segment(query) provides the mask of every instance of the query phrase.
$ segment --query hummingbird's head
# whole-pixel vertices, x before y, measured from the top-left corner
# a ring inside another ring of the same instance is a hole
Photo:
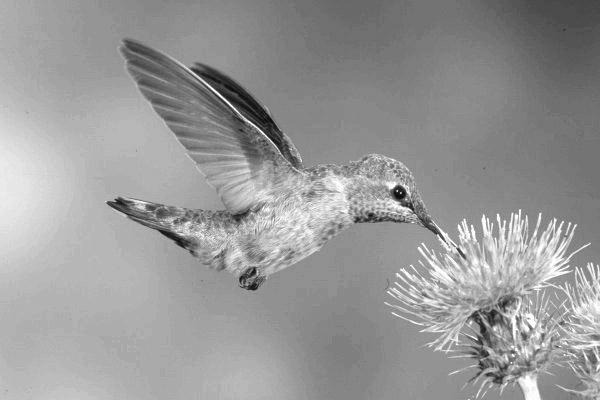
[[[415,223],[428,229],[438,236],[442,234],[429,214],[414,181],[411,171],[401,162],[385,156],[374,154],[369,154],[358,161],[352,162],[349,166],[350,171],[347,192],[350,210],[349,211],[355,222],[382,222],[386,221],[395,222]]]

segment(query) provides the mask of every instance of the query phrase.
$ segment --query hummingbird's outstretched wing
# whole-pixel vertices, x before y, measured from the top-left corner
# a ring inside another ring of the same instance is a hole
[[[168,56],[132,40],[124,40],[120,50],[126,60],[127,69],[145,98],[151,103],[155,111],[161,116],[211,185],[215,188],[228,210],[234,214],[242,213],[269,200],[277,194],[279,188],[301,172],[286,159],[277,144],[254,123],[250,120],[230,101],[204,79],[177,61]]]
[[[230,102],[244,117],[258,127],[277,147],[285,158],[297,169],[303,169],[302,160],[300,154],[288,136],[279,128],[269,110],[256,99],[251,93],[230,77],[210,66],[196,62],[190,69],[198,75]]]

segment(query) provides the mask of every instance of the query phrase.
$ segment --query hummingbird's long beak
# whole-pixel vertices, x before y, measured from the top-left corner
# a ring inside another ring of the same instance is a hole
[[[453,242],[451,238],[446,235],[438,226],[433,220],[429,214],[422,200],[418,191],[414,191],[413,198],[414,211],[417,217],[420,224],[432,232],[440,238],[449,246],[454,247],[463,259],[467,259],[465,254],[460,247]]]
[[[421,219],[421,223],[422,222],[424,227],[428,229],[436,235],[440,236],[445,243],[446,241],[445,236],[434,221],[428,216],[425,218]]]
[[[461,248],[457,245],[449,238],[446,235],[437,225],[431,218],[428,214],[425,218],[421,219],[423,226],[430,230],[449,246],[453,246],[455,248],[462,258],[466,260],[466,257],[464,253]]]

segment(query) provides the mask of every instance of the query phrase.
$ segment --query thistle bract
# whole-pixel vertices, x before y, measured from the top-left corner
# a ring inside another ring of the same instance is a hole
[[[542,296],[529,296],[523,300],[516,298],[511,302],[498,304],[496,308],[485,311],[477,311],[470,319],[469,323],[473,333],[462,332],[461,338],[464,343],[460,351],[475,361],[478,371],[473,380],[477,381],[481,380],[481,387],[479,392],[495,385],[499,385],[501,390],[508,385],[526,377],[536,377],[550,365],[554,356],[559,351],[559,325],[560,315],[556,313],[556,309],[550,310],[551,303]]]

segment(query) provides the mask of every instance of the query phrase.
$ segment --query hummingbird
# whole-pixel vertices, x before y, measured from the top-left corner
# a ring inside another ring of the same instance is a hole
[[[248,290],[257,290],[270,275],[296,263],[317,251],[337,234],[357,223],[391,222],[416,224],[426,228],[445,241],[444,236],[428,212],[409,169],[401,162],[383,155],[370,154],[344,165],[327,164],[305,167],[298,151],[287,135],[278,126],[268,109],[238,83],[223,73],[205,64],[195,63],[189,68],[171,57],[136,41],[124,39],[120,51],[126,62],[126,68],[143,95],[166,124],[209,184],[215,188],[226,210],[188,209],[119,196],[106,204],[134,221],[159,232],[198,258],[202,264],[217,270],[227,270],[238,278],[239,286]]]

